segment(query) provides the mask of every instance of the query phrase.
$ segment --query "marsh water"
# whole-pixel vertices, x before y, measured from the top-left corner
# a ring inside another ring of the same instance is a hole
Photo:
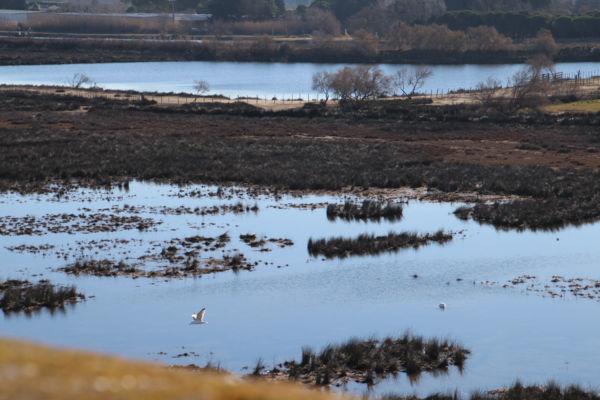
[[[220,94],[230,97],[250,96],[251,97],[288,99],[292,98],[315,99],[318,94],[311,89],[312,77],[316,71],[335,71],[346,64],[283,63],[232,62],[141,62],[133,63],[76,64],[48,65],[0,66],[0,84],[68,85],[75,74],[85,74],[101,88],[124,90],[194,93],[194,80],[206,80],[211,88],[209,94]],[[432,65],[433,76],[428,79],[421,91],[425,93],[446,93],[451,90],[470,89],[492,77],[506,85],[515,72],[524,67],[522,64],[503,64],[499,65]],[[589,73],[600,70],[600,63],[560,63],[555,65],[555,70],[566,74]],[[393,74],[402,67],[413,68],[415,66],[382,64],[381,68],[388,74]]]
[[[343,203],[343,196],[319,195],[289,196],[230,187],[217,197],[218,188],[206,186],[178,186],[131,182],[128,189],[78,189],[59,195],[55,193],[30,195],[4,194],[0,197],[0,224],[6,233],[27,215],[45,221],[37,234],[0,235],[0,279],[48,279],[54,283],[73,284],[89,298],[62,310],[0,316],[0,334],[61,346],[93,350],[134,358],[156,360],[166,364],[215,364],[239,374],[247,373],[261,357],[268,368],[285,360],[298,359],[303,345],[316,349],[354,337],[363,338],[399,335],[408,330],[414,334],[453,339],[472,351],[462,372],[452,366],[441,376],[428,373],[409,378],[404,372],[369,389],[361,384],[349,384],[345,389],[355,393],[415,393],[424,395],[439,391],[464,393],[502,387],[519,379],[524,383],[544,383],[551,378],[561,383],[579,383],[594,389],[600,372],[600,320],[595,318],[600,310],[599,300],[574,296],[552,297],[545,292],[526,291],[527,284],[502,286],[524,274],[533,275],[542,288],[555,274],[570,278],[600,279],[600,247],[596,246],[600,225],[590,224],[550,232],[504,231],[458,219],[451,213],[459,204],[409,200],[404,206],[404,217],[396,222],[329,221],[323,203]],[[253,271],[222,272],[195,278],[94,277],[69,275],[55,270],[79,259],[107,259],[144,264],[142,256],[168,246],[172,240],[196,235],[215,236],[227,233],[232,239],[224,248],[208,249],[201,257],[238,252],[259,263]],[[308,256],[307,239],[335,236],[353,237],[361,233],[385,234],[391,231],[433,232],[440,229],[456,233],[454,239],[445,245],[433,245],[374,256],[324,260]],[[99,230],[84,226],[90,215],[133,215],[152,221],[147,229],[131,229],[126,225]],[[268,242],[263,252],[240,241],[239,234],[254,233],[259,237],[292,239],[294,245],[284,247]],[[258,211],[235,213],[227,211],[203,215],[193,210],[231,204],[258,205]],[[207,325],[190,325],[191,316],[205,306]],[[52,233],[54,224],[65,224],[57,215],[72,215],[68,230]],[[437,307],[443,300],[446,310]]]

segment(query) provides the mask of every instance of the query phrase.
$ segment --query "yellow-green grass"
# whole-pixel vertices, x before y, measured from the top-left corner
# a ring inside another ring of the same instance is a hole
[[[584,100],[568,103],[559,104],[555,104],[549,105],[544,108],[546,112],[555,113],[569,112],[576,113],[595,113],[600,112],[600,98],[595,100]]]
[[[54,349],[48,347],[10,339],[0,339],[0,400],[6,400],[54,400],[86,399],[145,400],[171,400],[184,399],[223,400],[227,399],[240,400],[298,399],[313,400],[340,399],[341,396],[319,392],[295,384],[245,380],[226,373],[195,373],[185,370],[168,368],[159,364],[130,361],[117,357],[112,357],[70,350]]]

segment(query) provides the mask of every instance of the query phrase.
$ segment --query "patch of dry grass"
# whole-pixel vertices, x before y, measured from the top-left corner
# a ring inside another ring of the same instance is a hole
[[[193,373],[184,370],[170,369],[157,364],[127,361],[120,358],[97,355],[68,350],[58,350],[22,341],[4,339],[0,341],[0,399],[20,400],[51,399],[63,400],[76,399],[136,399],[155,400],[198,399],[211,400],[229,399],[244,400],[259,399],[263,400],[274,399],[328,399],[333,397],[311,391],[298,385],[258,381],[246,381],[229,374],[203,373]]]
[[[600,99],[596,99],[594,100],[584,100],[561,104],[554,104],[544,107],[544,111],[551,113],[561,113],[565,112],[576,113],[595,113],[600,112]]]

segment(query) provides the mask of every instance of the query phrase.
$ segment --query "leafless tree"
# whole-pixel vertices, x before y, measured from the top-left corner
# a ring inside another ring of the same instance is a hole
[[[533,50],[537,53],[542,55],[550,59],[555,55],[558,50],[558,46],[556,43],[552,34],[549,30],[545,29],[541,29],[537,34],[533,42]]]
[[[483,105],[486,106],[491,106],[495,104],[499,100],[498,93],[502,87],[502,85],[500,81],[492,77],[488,77],[486,81],[478,83],[476,86],[475,98]]]
[[[353,68],[348,66],[339,70],[332,75],[330,88],[334,96],[342,103],[350,99],[353,91],[354,80],[353,77]]]
[[[381,97],[387,94],[391,90],[392,79],[383,72],[379,67],[373,66],[358,66],[353,68],[353,88],[352,95],[353,99],[359,101],[369,99],[373,99]]]
[[[82,73],[75,73],[72,78],[71,77],[68,81],[69,86],[75,89],[81,88],[82,87],[87,84],[94,86],[95,84],[88,76]]]
[[[516,72],[510,80],[509,83],[511,87],[509,101],[509,109],[516,110],[523,107],[530,107],[535,108],[547,102],[550,83],[542,78],[543,72],[553,72],[553,65],[551,60],[544,56],[540,55],[528,60],[528,65],[524,68]]]
[[[197,95],[201,95],[205,93],[209,92],[210,88],[208,82],[204,80],[195,80],[194,83],[194,89],[197,94]]]
[[[486,51],[510,50],[514,48],[512,39],[499,33],[495,27],[483,26],[479,26],[477,27],[470,27],[467,31],[467,41],[466,46],[469,50]]]
[[[423,87],[427,79],[433,75],[433,72],[429,67],[419,66],[410,72],[406,67],[398,70],[394,79],[394,88],[399,89],[402,95],[406,96],[410,99]]]
[[[383,72],[379,67],[373,66],[361,66],[353,67],[347,66],[334,73],[322,72],[318,72],[313,75],[313,89],[325,94],[328,99],[331,92],[342,103],[350,101],[363,101],[369,99],[374,99],[386,95],[390,91],[392,79]]]
[[[313,74],[312,81],[312,89],[318,92],[323,94],[325,98],[325,104],[329,99],[331,90],[332,78],[333,80],[332,74],[326,71],[320,71]]]

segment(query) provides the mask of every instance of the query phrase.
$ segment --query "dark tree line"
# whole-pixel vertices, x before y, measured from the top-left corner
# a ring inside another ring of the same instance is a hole
[[[24,10],[27,9],[27,2],[24,0],[0,0],[0,9]]]
[[[239,20],[243,19],[254,20],[261,20],[274,18],[285,13],[285,5],[284,0],[206,0],[200,3],[200,8],[213,15],[213,18],[225,20]]]
[[[481,11],[504,10],[518,10],[545,9],[552,5],[552,0],[445,0],[446,6],[449,11],[456,10],[474,10]]]
[[[600,12],[594,12],[582,15],[554,15],[524,12],[497,12],[453,11],[434,18],[429,22],[446,25],[453,30],[466,30],[471,27],[484,26],[490,26],[495,28],[502,34],[515,38],[533,37],[542,29],[548,29],[555,38],[600,37]]]
[[[275,18],[285,13],[285,4],[284,0],[175,0],[174,4],[176,11],[182,11],[206,13],[212,14],[215,19],[224,20],[262,20]],[[169,12],[171,6],[168,0],[127,0],[132,6],[131,11],[150,12]],[[0,0],[0,5],[2,1],[18,1],[16,0]]]

